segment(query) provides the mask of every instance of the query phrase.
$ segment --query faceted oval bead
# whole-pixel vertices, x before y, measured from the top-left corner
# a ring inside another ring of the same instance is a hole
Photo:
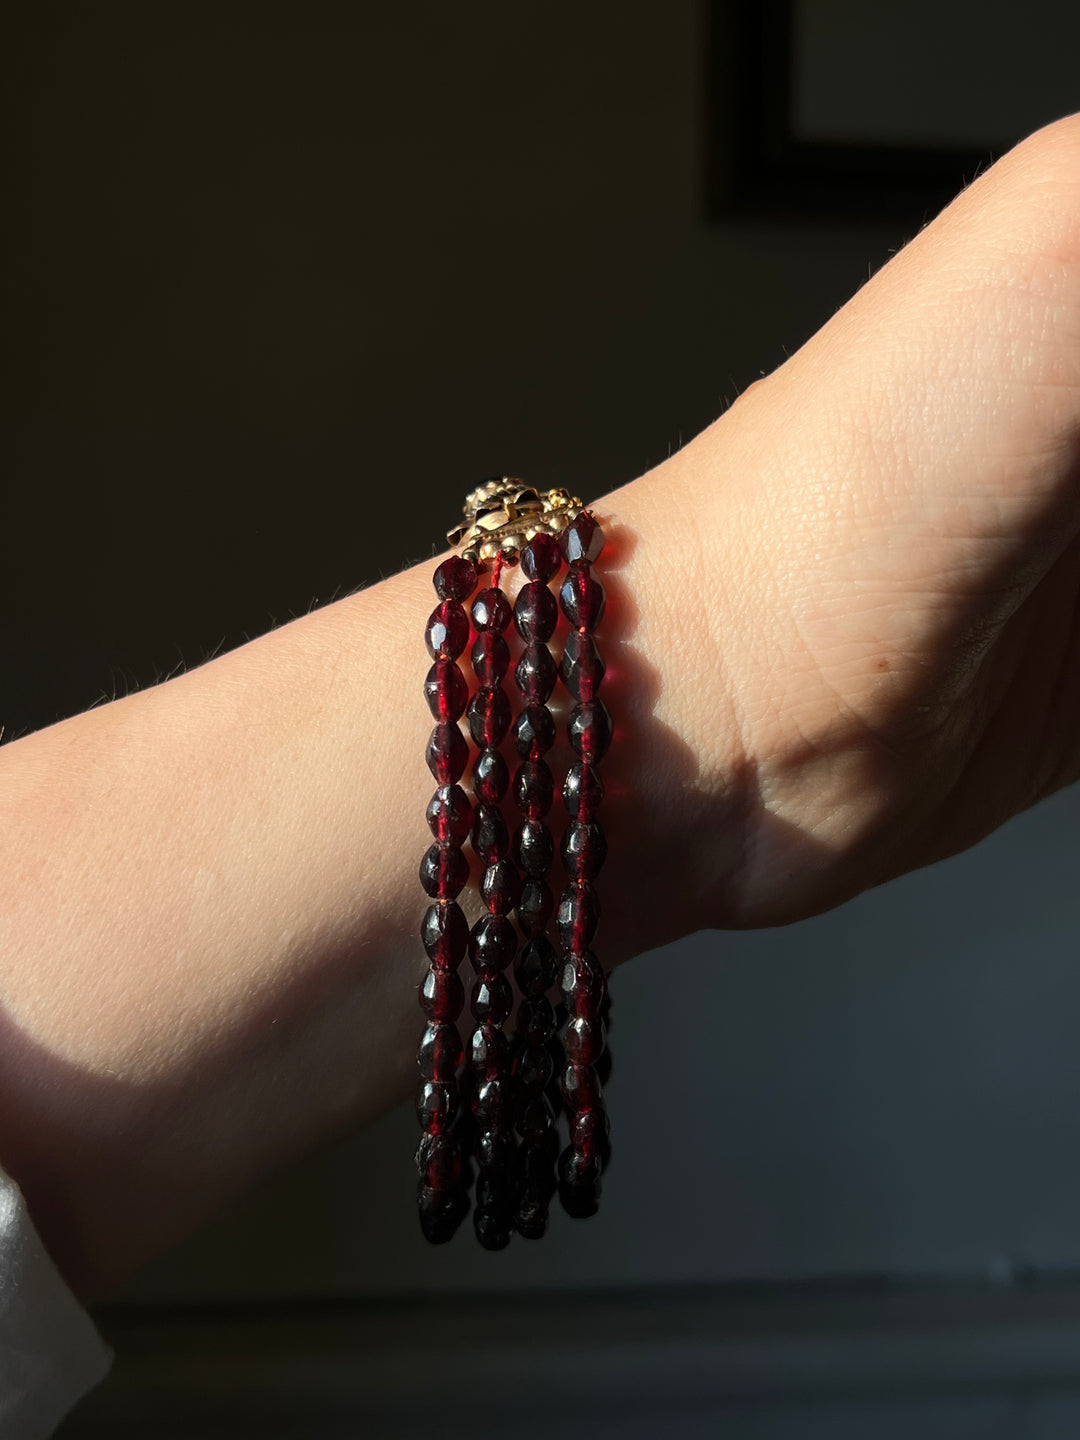
[[[510,1083],[508,1079],[483,1080],[475,1090],[471,1102],[471,1111],[478,1125],[486,1129],[499,1127],[509,1120],[510,1112]]]
[[[476,588],[478,581],[478,572],[474,563],[462,556],[453,555],[441,562],[434,572],[433,583],[437,594],[442,600],[450,599],[460,602],[467,601]]]
[[[583,562],[573,563],[563,580],[559,594],[559,601],[568,622],[574,629],[590,633],[596,630],[602,620],[606,603],[605,587],[592,575],[591,566]]]
[[[570,1145],[587,1161],[597,1160],[605,1167],[610,1154],[610,1128],[606,1112],[601,1108],[578,1113],[570,1118]]]
[[[569,1062],[563,1071],[561,1078],[562,1096],[568,1113],[572,1116],[580,1112],[599,1108],[602,1101],[601,1087],[593,1065],[579,1065]]]
[[[604,534],[599,524],[587,510],[582,510],[560,534],[559,541],[563,554],[569,563],[580,561],[592,562],[598,558],[604,546]]]
[[[598,1016],[594,1018],[578,1016],[570,1020],[563,1034],[563,1043],[568,1062],[580,1066],[589,1066],[595,1064],[604,1050],[604,1034],[603,1025]]]
[[[569,1015],[574,1016],[581,1014],[588,1016],[600,1015],[600,1007],[606,993],[607,984],[604,969],[592,951],[582,955],[568,957],[563,964],[560,977],[560,987]]]
[[[514,1218],[514,1227],[521,1238],[534,1240],[543,1238],[546,1232],[549,1208],[547,1202],[529,1187],[522,1191]]]
[[[478,1021],[490,1021],[496,1024],[502,1024],[511,1012],[513,1004],[513,993],[511,985],[503,973],[486,978],[479,978],[473,987],[471,997],[471,1008],[474,1018]]]
[[[469,926],[461,907],[454,901],[442,901],[430,905],[425,912],[421,926],[421,937],[427,956],[438,969],[456,969],[463,959],[467,949],[469,934]]]
[[[500,588],[489,588],[480,592],[473,601],[472,610],[473,623],[478,631],[487,631],[504,632],[511,623],[512,613],[509,601]]]
[[[530,938],[542,935],[545,931],[554,909],[554,898],[551,890],[546,881],[542,879],[529,879],[523,883],[520,901],[517,908],[517,917],[524,934]]]
[[[510,728],[511,712],[509,699],[502,686],[495,688],[481,687],[469,702],[467,716],[472,737],[478,747],[496,747],[501,743]]]
[[[513,1139],[508,1128],[503,1127],[478,1131],[475,1142],[475,1152],[477,1161],[482,1169],[508,1171],[515,1160],[515,1147]]]
[[[554,784],[551,768],[542,760],[526,760],[520,764],[515,772],[513,780],[514,796],[519,809],[528,819],[540,819],[549,812],[553,798]]]
[[[555,1035],[556,1029],[554,1008],[544,995],[536,995],[523,998],[519,1006],[516,1025],[517,1030],[531,1046],[545,1044]]]
[[[563,801],[572,818],[584,821],[591,819],[602,802],[604,795],[604,786],[599,771],[589,763],[579,760],[570,767],[563,785]]]
[[[506,794],[509,782],[509,771],[505,759],[498,750],[488,748],[481,751],[474,764],[472,778],[472,787],[477,800],[492,806],[498,805]]]
[[[463,1046],[457,1026],[451,1022],[433,1022],[426,1027],[418,1049],[418,1063],[422,1077],[427,1080],[447,1081],[454,1080],[463,1055]]]
[[[429,671],[424,682],[424,694],[435,721],[457,721],[463,713],[468,702],[468,687],[463,673],[455,661],[447,659],[435,660]]]
[[[456,1082],[425,1081],[420,1087],[416,1100],[417,1115],[423,1129],[431,1133],[445,1133],[450,1127],[457,1111],[458,1093]]]
[[[560,900],[556,919],[563,949],[574,955],[581,955],[586,952],[595,935],[599,919],[599,901],[593,886],[587,882],[575,882],[564,889]]]
[[[513,1075],[519,1085],[528,1090],[542,1090],[551,1080],[554,1069],[553,1059],[546,1045],[526,1045],[518,1054],[514,1061]]]
[[[469,638],[469,628],[468,617],[462,605],[456,600],[448,599],[440,602],[429,616],[425,632],[426,644],[432,659],[447,658],[453,660],[464,650]]]
[[[420,1006],[429,1020],[454,1022],[460,1017],[464,1004],[464,988],[461,980],[455,969],[429,969],[420,987],[418,994]]]
[[[462,1156],[455,1136],[439,1133],[425,1135],[424,1139],[434,1143],[427,1148],[420,1166],[421,1183],[434,1189],[448,1191],[460,1183],[462,1171]]]
[[[560,1202],[565,1213],[572,1218],[587,1219],[598,1212],[601,1183],[598,1172],[594,1180],[577,1181],[560,1179],[559,1192]],[[590,1172],[598,1167],[590,1167]]]
[[[451,1239],[468,1209],[468,1200],[461,1187],[439,1189],[427,1186],[421,1181],[418,1187],[418,1213],[422,1232],[429,1243],[438,1244],[445,1243]]]
[[[473,1223],[477,1241],[485,1251],[496,1252],[506,1248],[512,1237],[512,1229],[508,1214],[494,1211],[478,1205],[473,1214]]]
[[[518,592],[514,607],[514,618],[518,632],[527,643],[546,642],[553,635],[558,619],[558,604],[547,584],[539,581],[530,581]]]
[[[421,862],[419,873],[421,883],[426,893],[433,898],[452,900],[459,894],[468,878],[469,865],[462,851],[451,843],[435,842],[428,848]]]
[[[469,1045],[469,1063],[478,1079],[495,1079],[509,1073],[509,1040],[500,1025],[487,1021],[477,1025],[471,1035]]]
[[[492,687],[498,686],[503,680],[510,664],[510,652],[506,641],[502,634],[491,630],[481,630],[477,635],[470,656],[473,670],[480,685]]]
[[[513,957],[517,946],[517,935],[512,923],[508,918],[489,913],[481,916],[473,926],[469,942],[469,955],[475,970],[486,975],[494,975],[506,968]]]
[[[475,806],[471,836],[472,847],[485,865],[489,866],[508,855],[510,847],[508,830],[500,810],[496,807],[482,803]]]
[[[470,833],[472,818],[472,808],[465,792],[458,784],[440,786],[433,795],[426,812],[426,820],[435,839],[461,846]]]
[[[478,1210],[484,1210],[508,1217],[511,1200],[511,1178],[506,1167],[481,1167],[476,1184],[476,1203]],[[490,1128],[499,1129],[500,1125],[496,1124]]]
[[[514,740],[519,757],[524,760],[539,760],[551,748],[555,739],[555,722],[546,705],[527,705],[514,722]]]
[[[438,785],[442,786],[455,784],[462,777],[468,758],[468,744],[456,722],[439,722],[431,732],[425,755],[426,761]]]
[[[547,702],[554,688],[558,673],[555,662],[546,644],[533,643],[526,646],[515,669],[515,682],[526,704],[543,704]]]
[[[528,876],[538,878],[547,874],[551,867],[554,856],[554,840],[550,830],[543,820],[524,819],[514,832],[512,852],[515,863]]]
[[[609,750],[612,737],[612,722],[610,714],[604,702],[598,698],[580,703],[572,710],[568,719],[567,731],[571,744],[582,760],[590,764],[597,764]]]
[[[588,822],[572,821],[564,835],[561,847],[561,855],[567,874],[575,881],[594,879],[601,869],[607,854],[607,843],[602,827],[595,821]]]
[[[559,672],[566,688],[575,699],[583,701],[595,698],[606,671],[606,667],[592,635],[573,628],[568,635],[559,666]]]
[[[543,995],[553,986],[559,973],[557,957],[553,946],[546,936],[538,935],[526,942],[515,960],[514,969],[515,980],[524,996]]]
[[[515,1127],[523,1138],[533,1144],[541,1143],[554,1128],[554,1117],[546,1097],[541,1093],[531,1093],[526,1095],[518,1106],[514,1119]]]
[[[516,867],[508,859],[501,859],[491,864],[486,868],[481,881],[481,896],[487,908],[493,915],[508,916],[517,908],[521,893],[521,880]]]
[[[520,557],[521,569],[528,579],[547,583],[557,574],[563,563],[562,550],[554,537],[544,532],[540,532],[522,549]]]

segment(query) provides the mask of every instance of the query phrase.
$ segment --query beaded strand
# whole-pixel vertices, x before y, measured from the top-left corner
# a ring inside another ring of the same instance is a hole
[[[562,952],[561,987],[568,1014],[563,1039],[566,1056],[561,1089],[569,1123],[569,1143],[559,1158],[559,1196],[565,1212],[580,1219],[591,1215],[598,1209],[602,1174],[610,1156],[609,1128],[596,1066],[604,1052],[607,984],[604,969],[591,949],[599,918],[599,904],[594,882],[607,854],[606,838],[596,815],[605,790],[597,767],[611,745],[612,716],[598,693],[606,669],[593,636],[604,614],[606,594],[591,570],[605,543],[601,528],[587,511],[580,512],[559,538],[569,567],[560,589],[559,602],[570,627],[560,666],[561,679],[575,702],[567,721],[567,733],[577,757],[563,784],[563,798],[570,819],[560,847],[568,882],[558,903],[557,922]]]
[[[457,1022],[464,1005],[463,984],[457,972],[467,947],[470,931],[457,899],[469,876],[469,866],[462,847],[472,825],[472,806],[459,783],[468,760],[468,746],[458,724],[469,700],[466,680],[456,661],[468,642],[469,624],[464,605],[477,586],[477,567],[461,557],[451,557],[438,567],[432,580],[440,601],[428,620],[424,639],[433,662],[425,681],[424,693],[436,723],[426,748],[426,760],[438,785],[425,814],[434,839],[420,863],[420,881],[430,900],[421,924],[421,936],[430,966],[419,991],[419,1003],[428,1021],[417,1049],[421,1083],[416,1106],[422,1133],[417,1152],[419,1218],[424,1235],[435,1244],[451,1239],[469,1207],[458,1123],[459,1098],[458,1070],[464,1050]]]
[[[518,910],[526,941],[515,965],[515,975],[521,994],[513,1043],[513,1074],[515,1085],[515,1125],[522,1140],[518,1168],[518,1200],[514,1226],[524,1238],[541,1238],[545,1232],[550,1201],[556,1190],[555,1163],[559,1147],[554,1112],[546,1091],[555,1069],[551,1046],[557,1031],[556,1014],[547,994],[557,979],[557,954],[544,933],[554,902],[546,879],[556,856],[553,836],[546,819],[555,792],[552,771],[543,756],[554,740],[556,726],[547,705],[559,673],[548,646],[558,620],[558,605],[548,585],[562,568],[562,554],[554,537],[540,532],[521,550],[520,561],[527,580],[515,602],[515,625],[525,646],[514,672],[523,707],[514,732],[520,760],[514,776],[513,791],[521,817],[513,838],[513,856],[534,901]]]

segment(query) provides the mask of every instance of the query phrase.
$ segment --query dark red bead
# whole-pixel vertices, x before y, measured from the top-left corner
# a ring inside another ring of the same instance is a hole
[[[442,842],[435,842],[428,848],[421,862],[419,873],[421,883],[426,893],[434,899],[454,900],[468,879],[469,865],[463,853],[457,846]]]
[[[455,970],[431,968],[428,972],[419,989],[420,1006],[429,1020],[455,1022],[464,1008],[464,989],[460,978]]]
[[[476,1026],[470,1038],[469,1063],[477,1079],[495,1079],[506,1075],[510,1068],[508,1037],[499,1024],[484,1022]]]
[[[425,639],[429,653],[433,659],[445,658],[454,659],[464,650],[469,638],[469,624],[466,612],[460,603],[455,600],[444,600],[439,603],[429,617],[425,632]]]
[[[561,847],[561,855],[567,874],[574,880],[593,880],[601,869],[607,854],[607,843],[602,827],[596,821],[588,822],[572,821],[564,835]]]
[[[555,739],[555,723],[546,705],[529,705],[520,713],[514,724],[514,740],[519,757],[524,760],[538,760],[551,748]]]
[[[554,985],[559,973],[558,960],[553,946],[546,936],[538,935],[525,943],[515,961],[514,970],[515,980],[524,996],[543,995]]]
[[[565,1004],[570,1015],[592,1017],[599,1015],[602,1002],[606,993],[607,985],[605,971],[592,951],[582,955],[569,957],[563,964],[560,977],[560,986]]]
[[[546,1232],[549,1210],[549,1205],[545,1199],[530,1189],[524,1189],[521,1194],[514,1219],[514,1228],[523,1239],[542,1239]]]
[[[586,1162],[599,1161],[602,1169],[610,1156],[610,1128],[606,1112],[601,1108],[581,1112],[572,1116],[570,1122],[570,1145]]]
[[[525,702],[529,704],[543,704],[547,702],[554,688],[558,673],[555,662],[546,644],[532,643],[525,648],[515,669],[515,682]]]
[[[456,722],[441,722],[432,729],[425,756],[426,761],[438,785],[451,785],[460,780],[468,760],[468,744]]]
[[[487,748],[497,747],[505,737],[510,727],[511,713],[509,698],[502,688],[481,687],[468,703],[468,721],[473,739],[477,746]]]
[[[426,954],[436,967],[442,969],[456,969],[465,955],[468,943],[469,927],[463,911],[457,903],[452,901],[442,901],[433,904],[426,909],[421,928],[421,936]]]
[[[598,1016],[594,1019],[578,1016],[570,1020],[563,1034],[563,1043],[568,1062],[580,1066],[594,1065],[604,1051],[604,1039],[603,1026]]]
[[[510,1178],[505,1167],[482,1167],[476,1181],[476,1201],[477,1211],[485,1211],[499,1215],[504,1223],[508,1223],[511,1197]],[[500,1129],[501,1121],[492,1125],[490,1129]],[[502,1102],[496,1099],[496,1105]]]
[[[462,1156],[455,1136],[440,1134],[425,1134],[424,1141],[429,1142],[419,1166],[422,1184],[437,1190],[449,1191],[459,1184],[462,1172]]]
[[[431,1133],[446,1133],[451,1127],[458,1105],[458,1089],[455,1081],[425,1081],[418,1091],[416,1105],[418,1119],[423,1129]]]
[[[468,1210],[468,1199],[461,1186],[442,1189],[425,1186],[421,1180],[418,1189],[418,1211],[421,1228],[426,1239],[433,1244],[445,1243],[452,1238]]]
[[[472,928],[469,943],[469,956],[475,970],[485,976],[493,976],[504,969],[511,962],[517,947],[517,935],[512,923],[508,918],[489,913],[481,916]]]
[[[435,792],[427,807],[426,818],[429,827],[436,840],[449,842],[461,846],[470,833],[472,820],[472,807],[464,790],[456,785],[441,785]]]
[[[481,978],[474,984],[471,996],[471,1008],[474,1018],[478,1021],[490,1021],[496,1024],[502,1024],[510,1015],[513,1004],[513,993],[511,985],[505,975],[499,974],[487,979]]]
[[[579,1065],[569,1062],[566,1066],[561,1077],[561,1087],[563,1099],[568,1113],[572,1116],[580,1112],[599,1108],[602,1102],[601,1087],[594,1068],[590,1065]]]
[[[603,701],[598,698],[580,703],[571,711],[567,725],[567,732],[572,746],[583,761],[596,765],[608,751],[612,737],[612,722],[610,713]]]
[[[606,672],[606,667],[592,635],[573,628],[568,634],[559,667],[559,672],[566,688],[576,700],[585,701],[595,697]]]
[[[562,583],[559,594],[560,604],[569,624],[575,629],[590,633],[598,627],[603,617],[606,601],[606,594],[603,586],[593,575],[590,566],[583,561],[571,565]]]
[[[495,1212],[478,1204],[473,1215],[474,1229],[478,1243],[486,1251],[497,1252],[507,1247],[512,1237],[512,1229],[508,1215]]]
[[[564,950],[574,955],[583,955],[594,938],[599,920],[599,901],[594,888],[587,882],[575,882],[564,889],[560,900],[556,918],[560,937]]]
[[[509,782],[509,772],[507,764],[501,753],[493,749],[485,749],[478,755],[473,768],[472,787],[477,800],[490,805],[498,805],[506,794]]]
[[[439,659],[431,666],[424,682],[424,694],[432,714],[437,721],[456,721],[464,712],[468,699],[468,688],[464,675],[455,661],[448,659]]]
[[[484,1129],[477,1132],[474,1146],[477,1162],[483,1169],[508,1171],[515,1159],[515,1143],[508,1128]]]
[[[511,1095],[509,1077],[483,1081],[478,1085],[472,1097],[471,1104],[472,1116],[483,1129],[497,1128],[509,1120]],[[479,1194],[477,1199],[480,1204]]]
[[[526,1045],[519,1052],[515,1059],[513,1070],[514,1077],[520,1085],[526,1089],[541,1090],[550,1082],[554,1069],[552,1057],[546,1045]]]
[[[554,1119],[550,1105],[543,1094],[530,1093],[526,1095],[518,1107],[514,1119],[515,1127],[523,1138],[534,1144],[541,1143],[554,1127]]]
[[[481,896],[489,911],[494,915],[508,916],[517,908],[521,893],[521,879],[516,867],[506,858],[493,863],[486,868],[481,883]]]
[[[604,541],[603,532],[599,524],[588,511],[582,510],[570,523],[566,530],[560,533],[559,540],[563,554],[569,563],[583,560],[589,562],[596,560],[602,552]]]
[[[552,772],[544,760],[523,761],[516,770],[513,782],[515,799],[519,808],[528,819],[540,819],[550,811],[553,796],[554,784]]]
[[[461,556],[452,556],[441,562],[434,572],[433,582],[436,592],[440,599],[450,599],[460,602],[467,601],[476,588],[478,581],[478,570],[473,562]]]
[[[545,1044],[556,1034],[556,1024],[554,1008],[544,994],[524,997],[519,1005],[516,1024],[517,1031],[529,1044],[536,1045]]]
[[[487,867],[504,858],[510,853],[509,833],[501,812],[497,807],[482,803],[475,806],[471,834],[471,843],[474,851]]]
[[[519,825],[514,834],[512,848],[513,859],[521,871],[533,878],[545,877],[551,867],[554,856],[554,840],[550,830],[543,820],[526,818]]]
[[[530,581],[518,592],[514,607],[514,618],[518,632],[527,643],[546,642],[553,635],[558,619],[558,605],[552,592],[544,582]]]
[[[435,1022],[428,1025],[421,1039],[418,1051],[418,1063],[423,1079],[437,1081],[449,1081],[454,1079],[463,1056],[463,1045],[456,1025],[449,1022]]]
[[[563,785],[563,800],[571,816],[583,822],[592,818],[604,798],[604,785],[599,772],[589,763],[578,760],[570,767]]]
[[[566,1179],[560,1156],[559,1198],[563,1209],[570,1217],[583,1219],[592,1217],[598,1211],[601,1186],[599,1167],[596,1163],[583,1165],[580,1161],[565,1170]],[[568,1148],[562,1156],[577,1155]]]
[[[547,583],[557,574],[563,563],[562,550],[554,537],[544,532],[540,532],[530,540],[521,551],[520,562],[522,570],[528,579]]]
[[[478,633],[471,651],[471,662],[473,670],[480,685],[492,687],[498,686],[504,678],[508,669],[510,660],[510,652],[506,641],[501,634],[490,630],[483,630]]]
[[[532,937],[542,935],[546,929],[554,908],[554,898],[550,888],[544,879],[526,880],[522,887],[521,899],[517,908],[517,917],[525,936]]]
[[[512,617],[511,605],[504,593],[499,588],[489,588],[482,591],[475,597],[472,607],[472,617],[477,630],[503,632],[509,627]]]

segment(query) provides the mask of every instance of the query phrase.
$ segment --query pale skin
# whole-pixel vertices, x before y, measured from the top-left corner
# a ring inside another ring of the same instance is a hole
[[[665,465],[593,503],[609,537],[606,695],[618,722],[603,813],[613,852],[603,875],[603,959],[610,965],[697,928],[784,924],[962,849],[1080,773],[1080,117],[1039,132],[981,177],[791,359]],[[432,565],[420,565],[172,680],[0,748],[0,1003],[0,1163],[19,1180],[47,1246],[79,1295],[96,1297],[290,1158],[399,1102],[415,1085],[416,987],[426,963],[415,933],[423,901],[416,877],[431,779],[422,757],[430,720],[419,694]]]

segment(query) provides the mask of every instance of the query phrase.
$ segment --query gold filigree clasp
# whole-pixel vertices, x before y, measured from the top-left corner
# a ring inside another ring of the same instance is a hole
[[[541,491],[516,478],[500,477],[486,482],[469,493],[464,504],[464,521],[447,531],[447,542],[453,546],[462,546],[462,555],[476,563],[492,559],[501,554],[505,562],[516,563],[522,548],[537,534],[542,532],[557,536],[584,507],[581,500],[562,487]]]

